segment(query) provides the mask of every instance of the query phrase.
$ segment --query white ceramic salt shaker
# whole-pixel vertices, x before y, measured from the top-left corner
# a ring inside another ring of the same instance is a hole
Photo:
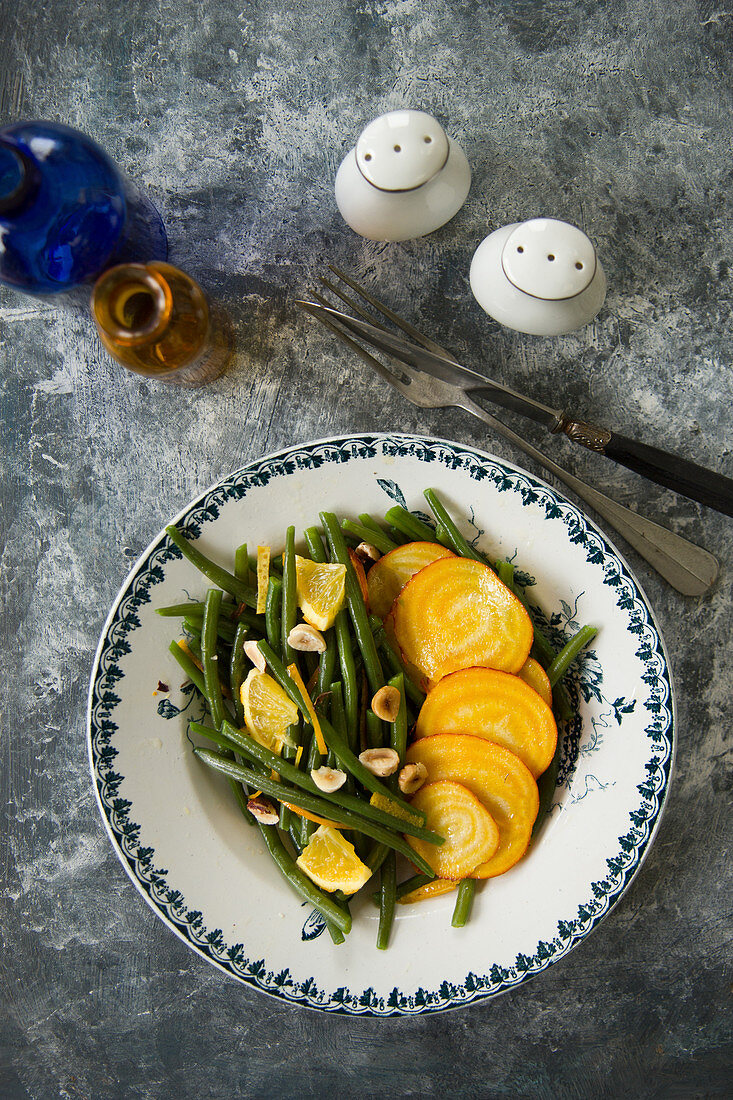
[[[342,216],[351,228],[365,238],[382,241],[400,241],[423,236],[437,229],[451,219],[463,205],[470,187],[471,173],[466,157],[459,145],[448,136],[436,119],[423,111],[402,109],[381,116],[369,123],[359,136],[356,144],[340,165],[335,182],[336,201]]]
[[[586,234],[576,227],[555,219],[537,218],[521,223],[514,223],[493,232],[481,242],[473,256],[470,271],[471,289],[478,302],[489,315],[508,327],[529,334],[548,336],[566,334],[588,324],[598,313],[605,299],[606,279],[594,246]]]

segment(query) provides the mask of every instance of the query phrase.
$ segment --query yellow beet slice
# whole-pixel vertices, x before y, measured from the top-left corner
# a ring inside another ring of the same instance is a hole
[[[499,843],[499,830],[489,811],[466,786],[451,780],[444,780],[424,785],[414,796],[410,804],[426,814],[425,827],[444,837],[445,843],[439,846],[430,844],[412,836],[405,836],[408,842],[427,862],[438,878],[450,880],[458,880],[471,876],[473,871],[492,857]]]
[[[554,756],[557,740],[557,726],[551,709],[535,690],[518,676],[484,667],[475,667],[458,671],[442,679],[429,693],[420,711],[416,726],[417,738],[441,734],[467,734],[483,738],[503,746],[518,756],[536,779],[545,770]]]
[[[461,669],[479,665],[516,673],[526,661],[533,639],[532,624],[524,607],[488,566],[470,559],[453,557],[437,560],[416,574],[395,600],[392,612],[396,640],[405,658],[422,672],[431,683],[436,683],[444,676]]]
[[[413,743],[406,755],[407,762],[423,762],[427,768],[430,787],[448,779],[462,784],[472,792],[488,810],[498,826],[499,844],[495,854],[468,873],[468,877],[483,879],[500,875],[516,864],[528,847],[534,822],[538,813],[539,801],[537,785],[528,769],[516,756],[504,748],[478,737],[454,734],[443,734],[424,738]]]
[[[403,905],[416,903],[425,900],[442,895],[456,889],[458,885],[457,881],[441,879],[435,879],[430,882],[423,885],[411,891],[400,898],[398,903]]]
[[[400,546],[384,555],[372,566],[367,575],[367,583],[370,610],[383,620],[387,615],[396,597],[415,574],[433,562],[442,558],[455,557],[452,551],[436,543],[426,542],[411,542]]]
[[[528,657],[525,663],[519,671],[518,675],[531,687],[538,693],[548,706],[552,707],[552,688],[548,676],[540,663],[532,657]]]

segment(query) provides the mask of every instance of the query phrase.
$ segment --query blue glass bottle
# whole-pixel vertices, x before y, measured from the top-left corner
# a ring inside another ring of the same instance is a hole
[[[0,129],[0,281],[32,295],[53,295],[90,285],[108,265],[133,261],[166,260],[167,240],[161,218],[147,197],[131,183],[104,151],[88,136],[56,122],[34,121],[15,124]]]

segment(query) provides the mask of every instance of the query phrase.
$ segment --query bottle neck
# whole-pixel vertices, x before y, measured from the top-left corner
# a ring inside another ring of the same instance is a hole
[[[126,347],[138,347],[160,338],[170,323],[173,311],[173,299],[170,286],[161,273],[141,264],[125,264],[114,267],[100,277],[95,286],[92,299],[92,306],[95,319],[100,328],[111,342]]]
[[[38,190],[40,179],[40,175],[37,165],[27,154],[0,138],[0,216],[9,216],[19,213],[33,198]]]

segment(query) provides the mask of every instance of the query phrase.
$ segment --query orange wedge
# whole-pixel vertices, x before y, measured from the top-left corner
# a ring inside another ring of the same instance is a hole
[[[297,601],[306,622],[317,629],[322,631],[332,627],[339,610],[344,606],[346,566],[342,564],[321,564],[296,555],[296,585]]]
[[[243,707],[246,728],[255,741],[272,751],[279,754],[284,744],[293,744],[288,735],[288,727],[298,721],[298,708],[274,679],[266,673],[262,673],[253,667],[241,687],[241,699]]]
[[[327,891],[341,890],[346,895],[354,894],[368,881],[372,874],[371,870],[359,859],[352,844],[344,838],[338,830],[330,826],[321,825],[313,834],[308,844],[296,861],[299,868],[317,885]]]

